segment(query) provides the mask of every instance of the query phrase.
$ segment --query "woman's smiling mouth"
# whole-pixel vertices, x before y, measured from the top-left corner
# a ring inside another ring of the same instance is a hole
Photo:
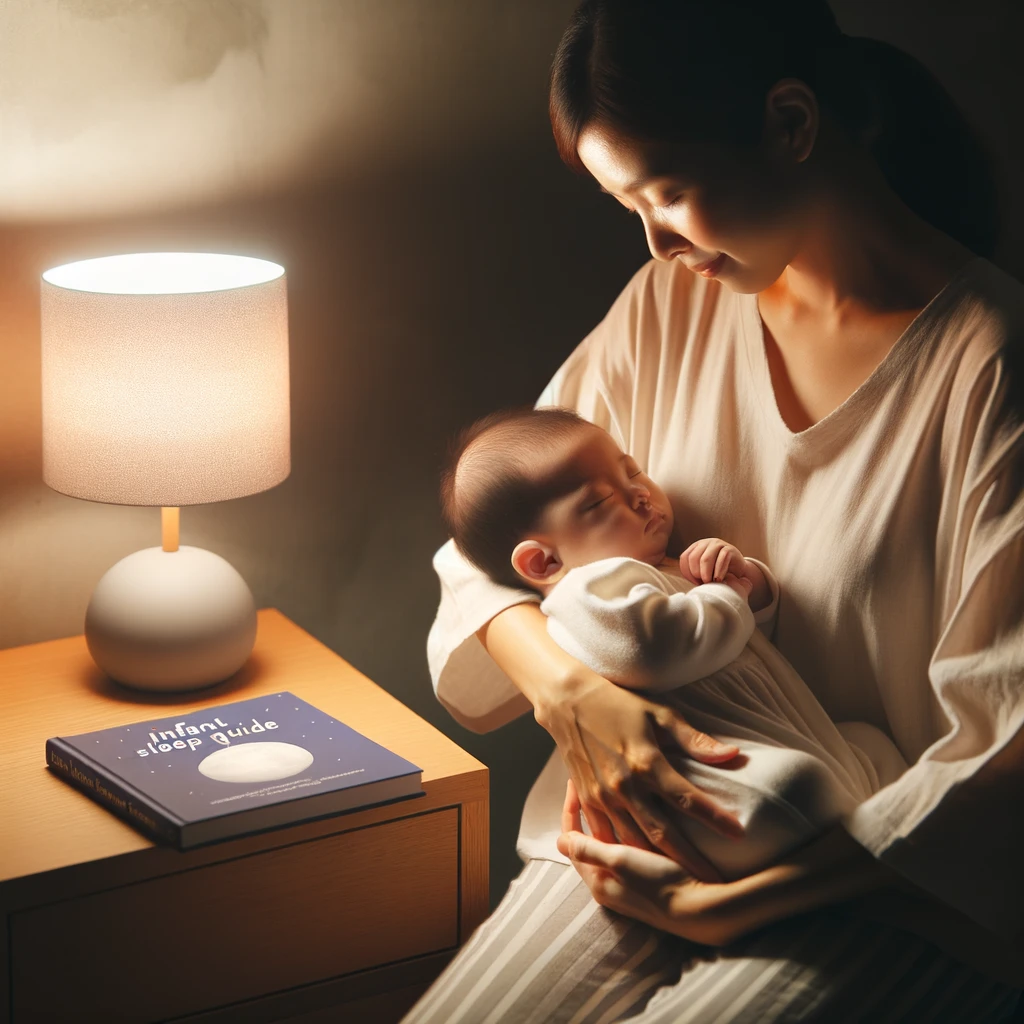
[[[726,257],[724,253],[720,253],[717,257],[704,263],[689,267],[692,271],[708,278],[713,278],[720,270]]]

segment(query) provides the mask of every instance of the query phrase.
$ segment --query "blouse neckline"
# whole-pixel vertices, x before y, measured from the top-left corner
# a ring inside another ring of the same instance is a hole
[[[958,296],[961,284],[984,259],[976,256],[960,266],[939,291],[907,326],[866,379],[839,405],[825,416],[801,431],[792,431],[783,418],[779,409],[765,348],[764,325],[760,315],[756,293],[743,295],[743,315],[741,319],[747,362],[755,383],[755,387],[767,428],[773,431],[791,451],[820,451],[821,446],[836,438],[847,425],[858,422],[862,413],[887,390],[890,384],[900,377],[919,352],[918,337],[936,320],[944,316]]]

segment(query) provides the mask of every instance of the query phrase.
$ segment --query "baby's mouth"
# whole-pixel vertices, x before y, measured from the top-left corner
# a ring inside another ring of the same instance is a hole
[[[649,519],[644,527],[644,534],[650,532],[667,519],[664,513],[657,511],[653,511]]]

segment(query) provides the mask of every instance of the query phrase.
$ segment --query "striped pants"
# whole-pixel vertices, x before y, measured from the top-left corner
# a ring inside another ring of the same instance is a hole
[[[402,1024],[705,1024],[815,1021],[830,1024],[984,1024],[1006,1020],[1012,1015],[1019,993],[960,964],[923,940],[893,928],[824,911],[783,922],[716,952],[600,908],[571,866],[532,860],[513,882],[498,908],[476,931],[439,978],[404,1019]]]

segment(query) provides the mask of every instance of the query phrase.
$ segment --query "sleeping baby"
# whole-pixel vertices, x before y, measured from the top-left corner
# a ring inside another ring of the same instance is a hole
[[[908,767],[888,736],[867,723],[833,723],[798,674],[767,638],[778,606],[779,587],[768,567],[715,537],[695,540],[678,559],[666,557],[675,518],[666,496],[604,430],[563,408],[504,411],[482,419],[461,436],[441,486],[445,523],[463,555],[497,583],[538,592],[550,636],[572,656],[619,685],[656,694],[696,728],[740,749],[737,758],[713,766],[685,758],[673,762],[678,771],[737,817],[746,831],[741,841],[723,837],[698,820],[679,814],[676,826],[728,881],[758,871],[825,830]]]

